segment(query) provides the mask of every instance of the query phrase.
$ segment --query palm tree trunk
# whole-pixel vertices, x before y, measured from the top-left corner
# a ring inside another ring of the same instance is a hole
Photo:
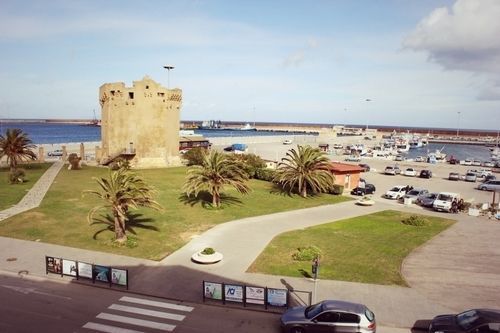
[[[124,243],[127,239],[127,237],[124,228],[124,224],[120,217],[116,214],[114,217],[115,240],[115,241],[119,243]]]
[[[301,196],[305,198],[307,197],[307,186],[304,184],[301,190]]]

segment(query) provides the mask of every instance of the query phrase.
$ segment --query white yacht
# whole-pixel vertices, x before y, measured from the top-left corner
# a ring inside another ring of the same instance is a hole
[[[247,131],[252,130],[256,130],[256,128],[255,127],[250,125],[250,123],[246,123],[245,126],[241,127],[240,130],[245,130]]]

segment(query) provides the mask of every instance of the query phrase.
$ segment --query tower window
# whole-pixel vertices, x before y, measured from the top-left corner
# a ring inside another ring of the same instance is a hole
[[[147,86],[144,88],[149,89],[149,85],[145,85]]]
[[[128,95],[129,95],[129,99],[134,99],[134,92],[129,92]]]

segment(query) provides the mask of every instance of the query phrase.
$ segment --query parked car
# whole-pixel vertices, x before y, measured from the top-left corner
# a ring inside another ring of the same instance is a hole
[[[483,161],[483,166],[486,167],[494,167],[494,163],[489,161],[485,161],[484,163]]]
[[[281,142],[285,145],[290,145],[294,142],[290,139],[286,139]]]
[[[357,165],[363,169],[363,172],[369,172],[370,170],[370,166],[367,164],[362,163]]]
[[[419,197],[427,194],[428,193],[429,193],[427,189],[418,188],[414,188],[406,193],[402,198],[404,201],[409,200],[410,202],[411,203],[416,202],[416,201]]]
[[[294,307],[286,311],[280,318],[282,333],[329,332],[337,332],[341,333],[346,332],[376,333],[376,322],[374,313],[368,309],[365,305],[343,301],[331,300],[326,300],[321,302],[307,307],[303,306]]]
[[[483,183],[478,186],[479,191],[480,190],[493,191],[500,191],[500,180],[490,180],[488,181]]]
[[[53,157],[58,157],[63,156],[63,150],[57,149],[55,150],[50,152],[49,151],[47,155]]]
[[[403,161],[405,160],[404,156],[400,155],[398,155],[395,157],[395,161]]]
[[[451,172],[450,174],[449,172],[449,176],[448,179],[451,180],[456,181],[460,180],[460,174],[456,172]]]
[[[481,166],[482,162],[479,160],[473,160],[472,165],[475,166]]]
[[[376,187],[372,184],[365,184],[365,186],[363,187],[359,187],[359,186],[353,189],[351,192],[352,195],[357,195],[362,196],[368,194],[372,194],[376,191]]]
[[[384,197],[388,199],[398,199],[402,197],[406,194],[406,186],[397,185],[392,188],[384,194]]]
[[[413,168],[409,167],[411,168],[406,168],[405,172],[404,170],[404,175],[406,176],[415,177],[417,175],[417,171]]]
[[[423,169],[425,170],[421,170],[419,176],[421,178],[428,178],[426,179],[432,178],[432,172],[431,170]]]
[[[426,158],[422,156],[418,156],[413,160],[416,162],[425,162],[426,160]]]
[[[491,170],[482,168],[480,169],[470,169],[466,172],[471,173],[472,173],[476,174],[477,178],[480,178],[485,177],[492,174]]]
[[[455,164],[459,164],[460,162],[459,160],[453,157],[451,157],[448,161],[448,163],[455,165]]]
[[[496,176],[491,174],[492,175],[489,175],[485,177],[484,176],[483,182],[486,182],[492,180],[496,180]]]
[[[476,182],[477,178],[477,175],[475,173],[471,172],[467,172],[465,175],[465,181],[472,182]]]
[[[435,200],[433,204],[433,208],[438,211],[443,211],[450,212],[452,207],[452,203],[455,198],[458,202],[459,196],[457,193],[445,192],[440,192]]]
[[[429,327],[429,333],[438,333],[436,332],[451,333],[485,333],[500,332],[500,310],[488,309],[473,309],[454,315],[455,314],[440,315],[433,318]]]
[[[433,204],[438,195],[438,193],[428,193],[426,194],[421,196],[416,199],[415,203],[424,207],[433,207]]]
[[[472,162],[474,162],[470,159],[465,159],[463,165],[467,165],[468,166],[472,165]]]
[[[345,161],[353,162],[357,162],[361,161],[361,158],[359,156],[353,155],[351,155],[347,157],[346,156]]]
[[[385,174],[390,175],[396,175],[401,173],[401,172],[398,166],[387,166],[384,171]]]

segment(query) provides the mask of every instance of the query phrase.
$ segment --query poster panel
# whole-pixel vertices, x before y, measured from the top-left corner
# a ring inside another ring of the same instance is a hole
[[[93,278],[92,271],[92,265],[87,263],[82,262],[78,262],[78,276],[81,277],[91,279]]]
[[[60,258],[48,257],[47,255],[46,260],[46,268],[48,272],[57,274],[61,274],[62,272],[62,259]]]
[[[64,275],[75,276],[77,275],[77,266],[76,261],[64,259],[62,261],[62,271]]]
[[[246,286],[246,301],[247,303],[258,304],[264,305],[265,288],[258,287],[254,287]]]
[[[126,286],[127,284],[127,270],[119,269],[115,268],[111,268],[111,281],[114,285],[115,284]]]
[[[93,267],[93,275],[95,280],[97,281],[104,282],[108,282],[109,284],[110,268],[110,267],[95,265]]]
[[[276,306],[283,307],[287,306],[287,290],[285,289],[278,289],[268,288],[267,299],[267,303],[272,306]]]
[[[204,281],[204,296],[207,298],[218,300],[222,300],[222,284],[218,283],[208,282]]]
[[[227,301],[238,302],[242,303],[243,301],[243,286],[237,285],[226,285],[224,286],[225,292],[225,300]]]

